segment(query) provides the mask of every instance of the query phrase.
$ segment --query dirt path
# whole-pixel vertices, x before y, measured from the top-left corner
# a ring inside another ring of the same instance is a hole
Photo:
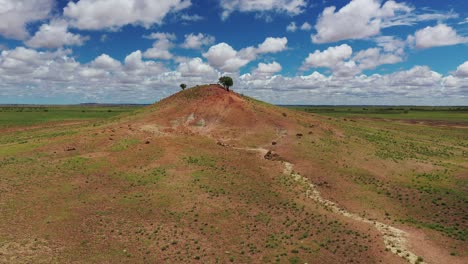
[[[282,161],[284,168],[283,173],[294,178],[296,181],[307,185],[306,196],[311,199],[317,202],[332,212],[337,213],[357,221],[372,225],[382,234],[386,249],[399,256],[405,259],[410,263],[415,264],[421,264],[425,262],[415,254],[408,249],[407,240],[408,235],[405,231],[377,221],[373,221],[362,217],[356,214],[347,211],[341,208],[335,203],[322,197],[316,186],[313,184],[306,178],[299,174],[294,172],[294,165],[288,162]],[[233,148],[235,149],[258,152],[263,156],[269,151],[263,148]]]

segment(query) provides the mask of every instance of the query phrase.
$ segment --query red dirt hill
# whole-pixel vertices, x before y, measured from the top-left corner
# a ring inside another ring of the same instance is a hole
[[[258,138],[258,133],[271,136],[278,135],[288,127],[294,124],[287,119],[289,110],[279,108],[241,95],[232,91],[228,92],[221,85],[206,85],[185,90],[175,94],[151,106],[147,112],[142,115],[142,119],[137,121],[143,130],[150,130],[161,133],[175,132],[186,133],[193,133],[207,135],[223,140],[234,139],[239,139],[244,136],[255,134]]]

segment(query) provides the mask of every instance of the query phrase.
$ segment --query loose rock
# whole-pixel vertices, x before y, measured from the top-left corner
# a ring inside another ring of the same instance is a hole
[[[265,159],[273,161],[280,161],[282,160],[280,156],[276,153],[275,153],[270,150],[270,151],[267,152],[264,157]]]

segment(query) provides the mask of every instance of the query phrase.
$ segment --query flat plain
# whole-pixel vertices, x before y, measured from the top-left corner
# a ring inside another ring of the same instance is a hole
[[[278,107],[224,90],[217,86],[201,86],[180,92],[153,105],[145,107],[91,107],[87,106],[0,108],[0,263],[229,263],[467,263],[468,112],[466,108],[338,107]],[[388,238],[374,226],[375,221],[402,231],[402,243],[386,244]],[[370,222],[361,221],[338,212],[312,194]]]

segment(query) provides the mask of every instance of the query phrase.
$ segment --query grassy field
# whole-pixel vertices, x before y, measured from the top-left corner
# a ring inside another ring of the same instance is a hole
[[[35,125],[52,122],[79,121],[95,120],[104,119],[131,112],[142,106],[77,106],[39,106],[35,107],[29,106],[24,107],[16,106],[8,106],[0,107],[0,128]],[[389,106],[381,107],[357,106],[286,106],[287,108],[312,113],[335,117],[349,117],[372,118],[394,119],[417,120],[432,120],[456,122],[468,122],[468,107],[393,107]]]
[[[243,102],[228,99],[235,96],[214,91],[193,90],[199,94],[186,91],[164,102],[147,108],[129,107],[98,107],[82,106],[23,108],[0,108],[0,263],[19,258],[24,263],[267,263],[405,263],[404,256],[398,257],[386,250],[381,235],[370,226],[342,216],[306,197],[306,186],[285,174],[282,161],[268,160],[256,152],[245,149],[260,147],[271,150],[295,166],[295,170],[316,186],[323,196],[349,211],[408,231],[410,243],[415,234],[424,233],[430,247],[423,243],[413,243],[415,252],[430,263],[438,263],[432,259],[443,259],[447,263],[466,263],[467,253],[467,174],[468,136],[466,128],[466,108],[408,109],[389,109],[358,107],[292,107],[295,111],[252,101]],[[387,120],[411,116],[416,120],[433,120],[446,122],[447,126]],[[203,118],[209,131],[192,119],[193,125],[187,125],[191,118]],[[219,123],[221,114],[229,114],[229,108],[243,110],[231,114]],[[213,93],[226,97],[213,99]],[[82,120],[86,122],[78,124],[69,123]],[[426,252],[439,254],[434,258]],[[383,114],[386,119],[375,119]]]
[[[285,106],[288,108],[303,111],[310,113],[315,113],[335,117],[349,117],[372,118],[394,119],[417,120],[431,120],[457,122],[468,122],[468,106],[452,107],[435,107],[395,106]]]
[[[0,107],[0,128],[22,126],[28,126],[51,122],[77,121],[81,121],[103,119],[113,117],[123,113],[128,113],[140,107],[136,106],[81,106],[78,105],[74,106],[42,106],[32,107],[8,106]]]

